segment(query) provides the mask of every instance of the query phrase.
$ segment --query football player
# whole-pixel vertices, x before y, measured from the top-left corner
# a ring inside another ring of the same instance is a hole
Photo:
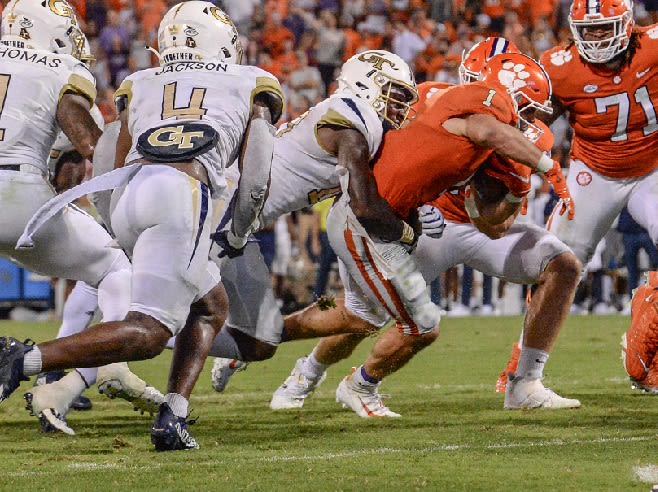
[[[574,0],[570,8],[569,20],[573,41],[550,49],[541,55],[541,60],[553,83],[553,114],[545,121],[549,123],[567,111],[573,134],[567,183],[580,212],[572,222],[553,212],[547,227],[570,247],[583,264],[587,264],[599,243],[625,205],[633,218],[648,231],[653,241],[658,244],[658,123],[655,116],[658,103],[658,24],[645,27],[634,26],[632,0],[602,0],[597,2]]]
[[[82,158],[90,159],[101,132],[90,112],[95,96],[94,78],[83,63],[85,40],[72,9],[66,2],[43,2],[36,0],[11,1],[4,10],[0,27],[0,55],[4,71],[0,78],[0,183],[3,211],[0,221],[0,254],[29,269],[50,276],[81,280],[101,291],[100,307],[105,321],[122,319],[129,307],[130,266],[127,256],[120,250],[105,247],[112,238],[93,218],[75,207],[70,207],[58,215],[33,237],[33,248],[18,250],[14,248],[22,230],[34,212],[55,194],[49,180],[48,155],[61,128]],[[0,370],[0,401],[5,399],[25,376],[41,372],[41,359],[38,349],[9,338],[2,338]],[[58,425],[62,425],[50,402],[36,397],[28,404],[34,413]],[[77,394],[94,381],[80,371],[73,371],[65,383]],[[24,372],[22,362],[27,353]],[[68,408],[70,401],[62,404]]]
[[[445,193],[431,203],[439,208],[448,221],[441,240],[422,236],[412,256],[426,281],[430,281],[449,268],[460,263],[466,263],[481,271],[513,282],[538,284],[540,295],[529,308],[526,319],[528,345],[523,355],[524,365],[505,399],[505,408],[570,408],[580,406],[580,401],[561,397],[542,385],[541,378],[545,362],[569,309],[579,277],[580,264],[568,248],[543,229],[531,224],[513,224],[524,196],[530,191],[530,169],[493,155],[486,164],[478,170],[469,184]],[[377,342],[367,361],[352,375],[345,378],[336,391],[337,400],[363,417],[384,416],[393,417],[399,415],[383,405],[376,391],[372,391],[368,384],[378,386],[383,378],[402,367],[417,352],[434,341],[438,333],[421,337],[404,337],[396,329],[388,329]],[[327,367],[349,355],[364,335],[353,334],[328,338],[321,341],[310,355],[298,360],[292,374],[274,394],[271,403],[273,409],[299,408],[324,378]],[[526,118],[522,130],[542,151],[550,151],[553,137],[548,128],[534,121],[534,110],[551,111],[546,105],[530,105],[522,111]],[[496,61],[518,65],[528,64],[528,58],[521,54],[500,55],[491,61],[484,80],[503,68]],[[432,100],[442,87],[433,82],[419,86],[420,106],[433,104]],[[537,65],[539,72],[533,76],[546,81],[545,101],[550,93],[550,86]],[[329,316],[354,317],[350,310],[335,311]],[[367,374],[372,380],[360,382],[359,372]],[[509,262],[511,254],[523,259],[518,262]],[[476,45],[472,51],[487,53]],[[307,323],[315,320],[307,315]],[[496,182],[496,196],[492,191]]]
[[[122,321],[97,324],[78,334],[30,347],[11,338],[3,338],[8,346],[0,356],[4,399],[16,388],[23,377],[33,374],[30,364],[35,359],[47,370],[79,365],[93,367],[115,362],[147,359],[161,353],[170,337],[179,333],[174,351],[168,389],[151,431],[151,440],[157,451],[199,448],[187,429],[188,400],[213,339],[226,314],[226,298],[216,265],[208,261],[211,239],[212,196],[219,196],[225,187],[224,169],[236,160],[243,171],[234,202],[231,227],[227,235],[228,246],[236,255],[243,247],[265,199],[272,153],[273,127],[284,107],[280,85],[274,76],[256,67],[239,65],[242,52],[237,31],[225,13],[208,1],[190,1],[177,4],[165,14],[159,28],[159,53],[162,66],[137,72],[127,77],[116,94],[121,123],[116,152],[116,170],[74,188],[70,196],[114,187],[111,225],[117,241],[132,258],[131,302],[129,312]],[[29,233],[20,244],[29,244]],[[50,225],[49,220],[37,233]]]

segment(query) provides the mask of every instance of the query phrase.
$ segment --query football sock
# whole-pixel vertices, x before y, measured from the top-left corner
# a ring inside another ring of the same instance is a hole
[[[174,414],[178,417],[186,418],[188,414],[189,401],[183,396],[179,394],[175,393],[167,393],[164,398],[164,400],[169,406]]]
[[[302,374],[310,379],[318,379],[325,371],[329,366],[321,363],[316,359],[315,354],[315,348],[313,351],[305,360],[302,367]]]
[[[75,371],[77,371],[84,380],[88,387],[95,384],[98,368],[76,368]]]
[[[367,374],[365,368],[362,364],[353,374],[353,379],[359,386],[368,387],[373,387],[379,385],[379,380],[378,380]]]
[[[37,345],[34,345],[32,349],[25,354],[23,364],[23,374],[26,376],[30,376],[35,375],[41,372],[42,366],[42,359],[40,350]]]
[[[548,352],[526,346],[522,348],[517,369],[515,375],[517,377],[521,377],[532,380],[542,378],[544,366],[549,356]]]
[[[62,315],[62,323],[57,334],[57,338],[61,338],[67,336],[83,331],[89,324],[93,318],[98,302],[97,290],[80,281],[78,281],[65,302]]]

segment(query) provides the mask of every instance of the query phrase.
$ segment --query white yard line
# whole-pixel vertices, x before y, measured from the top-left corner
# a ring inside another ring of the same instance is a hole
[[[592,445],[610,443],[641,442],[653,440],[654,436],[621,438],[616,437],[591,439],[561,440],[540,441],[529,443],[514,443],[482,445],[458,444],[442,444],[421,448],[375,448],[334,453],[270,456],[235,456],[234,460],[241,463],[250,462],[272,463],[279,462],[302,462],[323,461],[348,458],[358,456],[376,456],[402,454],[409,454],[449,452],[468,450],[527,448],[541,448],[560,447],[578,445]],[[128,470],[132,471],[143,470],[165,469],[170,466],[159,464],[131,466],[127,463],[95,462],[73,463],[67,467],[77,473],[96,472],[100,470]],[[641,467],[637,466],[632,469],[636,479],[645,482],[658,482],[658,465],[649,465]],[[53,471],[42,471],[34,470],[10,471],[4,474],[10,477],[25,477],[51,475]],[[194,462],[196,466],[226,466],[228,459],[201,461]],[[173,462],[170,467],[180,466]]]

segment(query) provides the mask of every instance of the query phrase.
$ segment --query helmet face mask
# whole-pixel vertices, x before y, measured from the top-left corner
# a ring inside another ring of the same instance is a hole
[[[569,24],[574,41],[581,57],[590,63],[598,64],[607,62],[627,49],[634,24],[632,6],[632,0],[602,0],[595,2],[584,0],[575,0],[572,4],[569,17]]]
[[[411,106],[418,98],[416,83],[411,68],[398,56],[385,50],[369,50],[355,55],[345,62],[337,79],[338,85],[338,91],[346,91],[367,100],[382,119],[395,128],[400,128],[409,118],[411,111]]]
[[[467,51],[463,50],[462,59],[459,69],[460,84],[470,83],[479,80],[482,71],[487,62],[494,56],[505,53],[520,53],[515,44],[502,37],[489,37],[484,40],[479,42],[474,45]]]
[[[543,133],[542,129],[534,123],[536,113],[541,112],[548,115],[552,114],[551,98],[552,90],[550,79],[541,65],[532,58],[520,53],[513,53],[495,56],[488,62],[483,71],[482,80],[492,87],[502,89],[510,95],[519,121],[517,126],[527,136],[536,135],[533,141],[538,140]]]
[[[193,0],[180,3],[171,8],[165,15],[160,24],[158,32],[158,42],[160,59],[162,64],[179,62],[218,59],[226,63],[240,64],[243,51],[237,30],[228,15],[211,3],[204,1]]]
[[[82,57],[86,42],[85,37],[81,30],[73,9],[66,1],[62,0],[44,2],[40,0],[12,0],[5,8],[2,15],[1,32],[0,40],[3,44],[14,47],[44,50],[60,54],[69,54],[78,59]]]

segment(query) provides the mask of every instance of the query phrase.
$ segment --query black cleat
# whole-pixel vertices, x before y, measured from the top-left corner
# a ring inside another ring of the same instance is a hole
[[[24,355],[33,348],[34,342],[28,339],[23,342],[11,337],[0,337],[0,402],[6,400],[19,386],[21,382],[30,379],[23,374],[23,363]]]
[[[188,424],[193,425],[197,420],[189,421],[182,417],[175,416],[167,403],[164,402],[160,404],[155,421],[151,430],[151,442],[154,444],[157,451],[167,451],[197,449],[199,448],[197,441],[190,435],[187,429]]]

